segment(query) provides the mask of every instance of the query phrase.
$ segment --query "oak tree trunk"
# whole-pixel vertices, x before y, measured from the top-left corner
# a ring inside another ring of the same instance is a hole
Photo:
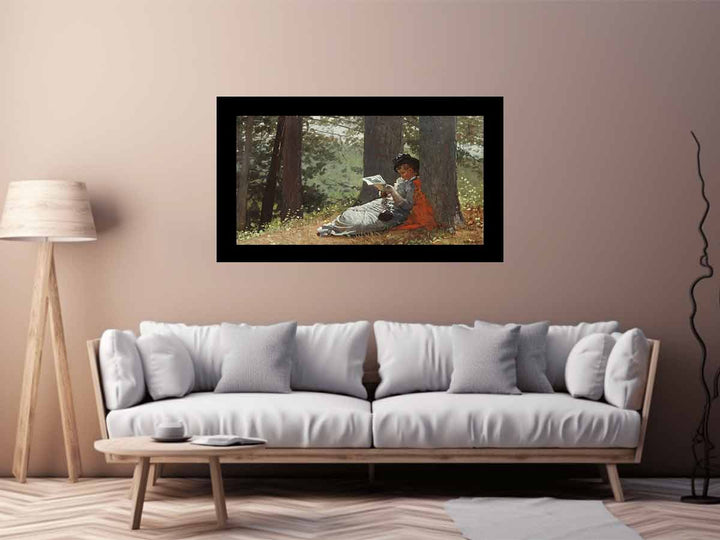
[[[393,168],[392,161],[395,156],[403,151],[403,116],[365,116],[363,162],[363,176],[382,175],[386,182],[392,184],[398,176]],[[379,193],[377,189],[363,182],[358,199],[360,205],[378,197]]]
[[[280,208],[280,218],[284,220],[302,216],[302,183],[301,174],[302,124],[300,116],[287,116],[285,120],[285,130],[282,154],[282,198]]]
[[[268,224],[272,219],[275,200],[278,173],[280,168],[282,149],[282,144],[286,116],[278,116],[276,132],[268,175],[265,183],[262,202],[260,221],[260,228]]]
[[[440,226],[449,229],[460,225],[464,222],[460,208],[457,185],[456,150],[456,116],[420,116],[419,120],[420,134],[420,150],[422,189],[432,206],[435,219]]]
[[[236,230],[245,230],[247,218],[247,208],[250,156],[252,149],[252,137],[254,117],[250,116],[245,118],[243,143],[241,161],[239,169],[236,176]],[[240,124],[238,121],[237,134],[237,140],[239,146],[240,136]]]

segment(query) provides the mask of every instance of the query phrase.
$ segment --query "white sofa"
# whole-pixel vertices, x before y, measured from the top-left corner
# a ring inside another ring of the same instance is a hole
[[[659,352],[659,341],[652,340],[643,406],[639,411],[619,408],[604,402],[573,398],[567,392],[511,394],[455,394],[442,391],[429,391],[392,395],[375,400],[332,393],[294,390],[289,393],[219,393],[200,391],[178,398],[145,401],[134,406],[107,411],[99,363],[99,338],[87,342],[101,436],[105,438],[152,435],[157,422],[170,418],[184,422],[189,435],[228,433],[265,438],[268,442],[267,451],[225,460],[229,462],[302,463],[437,463],[441,462],[474,463],[484,462],[593,463],[606,465],[615,500],[623,500],[616,464],[639,463],[641,458]],[[362,381],[371,388],[380,379],[377,370],[366,370]],[[127,461],[115,455],[106,458],[113,463]]]

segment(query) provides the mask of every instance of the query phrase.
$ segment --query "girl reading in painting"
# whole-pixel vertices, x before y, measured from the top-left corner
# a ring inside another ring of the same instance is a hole
[[[386,231],[391,229],[398,230],[433,229],[437,227],[430,204],[422,191],[419,173],[420,161],[408,154],[400,154],[393,159],[394,170],[400,175],[394,186],[387,184],[376,186],[381,192],[381,198],[375,199],[365,204],[348,208],[333,221],[318,228],[317,232],[318,236],[353,236]]]

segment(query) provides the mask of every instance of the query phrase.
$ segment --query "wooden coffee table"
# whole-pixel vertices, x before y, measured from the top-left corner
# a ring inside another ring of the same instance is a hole
[[[148,477],[150,458],[167,458],[180,457],[207,458],[209,465],[214,503],[219,527],[224,526],[227,519],[227,513],[220,462],[220,458],[247,452],[260,451],[266,447],[265,443],[253,445],[220,447],[196,445],[189,442],[175,443],[157,442],[148,436],[104,439],[95,441],[94,447],[97,451],[108,454],[138,458],[133,477],[133,507],[131,517],[131,529],[138,529],[140,525]]]

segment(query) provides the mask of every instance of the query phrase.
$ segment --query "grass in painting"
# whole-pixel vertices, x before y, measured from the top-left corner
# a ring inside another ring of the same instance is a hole
[[[238,231],[237,236],[237,245],[306,245],[310,244],[323,245],[454,245],[483,244],[483,184],[474,183],[461,176],[458,180],[459,198],[465,224],[451,231],[440,229],[431,231],[419,230],[414,231],[390,230],[385,232],[353,237],[318,237],[316,233],[317,228],[333,219],[350,205],[344,204],[337,204],[306,215],[302,218],[283,221],[276,218],[262,231]]]

